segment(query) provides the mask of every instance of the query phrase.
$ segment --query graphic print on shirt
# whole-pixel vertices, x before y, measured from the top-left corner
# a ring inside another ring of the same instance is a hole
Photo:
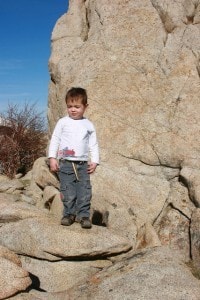
[[[96,136],[96,132],[93,125],[88,119],[84,118],[80,120],[74,120],[66,116],[58,121],[54,129],[50,143],[48,157],[54,157],[58,159],[63,159],[77,161],[86,161],[90,160],[94,162],[99,163],[99,155],[98,144]]]
[[[67,147],[63,148],[65,149],[59,150],[59,151],[58,153],[59,157],[65,158],[66,157],[74,157],[75,156],[75,152],[74,149],[70,149]]]

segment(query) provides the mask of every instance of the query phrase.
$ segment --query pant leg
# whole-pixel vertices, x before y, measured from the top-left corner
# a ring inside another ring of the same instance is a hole
[[[76,213],[76,199],[77,195],[76,188],[76,179],[71,162],[65,161],[64,162],[60,162],[59,176],[60,182],[60,193],[64,208],[63,211],[63,216],[71,215],[75,215]]]
[[[79,179],[80,180],[76,182],[76,184],[77,197],[76,202],[77,216],[80,220],[82,217],[89,217],[90,215],[90,209],[92,194],[92,190],[90,180],[90,176],[87,172],[87,168],[88,166],[86,162],[85,164],[79,165],[78,164],[76,165],[78,173]]]

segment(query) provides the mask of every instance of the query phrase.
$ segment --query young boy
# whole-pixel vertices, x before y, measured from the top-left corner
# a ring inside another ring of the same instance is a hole
[[[88,105],[87,100],[87,94],[85,89],[78,87],[72,87],[67,93],[65,99],[68,115],[60,119],[56,124],[50,143],[49,150],[50,170],[54,172],[58,171],[60,182],[60,189],[61,197],[64,206],[63,215],[61,222],[62,225],[69,226],[74,223],[76,218],[80,221],[82,228],[91,228],[90,213],[90,203],[92,194],[91,191],[90,176],[95,170],[99,162],[99,152],[95,129],[92,123],[88,119],[84,118],[85,111]]]

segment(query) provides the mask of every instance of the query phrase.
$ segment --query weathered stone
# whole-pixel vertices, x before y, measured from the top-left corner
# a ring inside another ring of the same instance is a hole
[[[50,213],[56,218],[60,221],[63,216],[63,202],[62,202],[60,197],[60,193],[57,193],[57,194],[54,198],[50,208]]]
[[[132,215],[132,211],[127,209],[123,207],[115,207],[117,208],[112,207],[109,211],[107,226],[113,233],[119,234],[128,238],[132,245],[135,246],[136,241],[137,229],[137,228],[134,215]]]
[[[51,80],[49,88],[48,114],[50,135],[57,120],[64,115],[66,110],[64,98],[67,89],[73,86],[81,86],[87,89],[90,105],[86,116],[90,118],[96,126],[101,152],[101,163],[94,177],[93,192],[93,203],[98,202],[99,198],[108,203],[108,208],[111,216],[110,204],[114,203],[117,207],[125,211],[131,209],[135,215],[137,228],[141,228],[146,222],[153,224],[162,211],[171,189],[172,203],[179,195],[178,180],[176,189],[172,188],[168,180],[174,176],[178,177],[185,167],[190,168],[193,174],[192,189],[189,184],[190,197],[197,206],[199,201],[198,180],[194,168],[198,169],[199,162],[200,128],[199,117],[200,113],[199,62],[200,43],[199,34],[199,4],[186,0],[175,2],[170,0],[166,6],[165,1],[145,0],[128,1],[124,0],[111,2],[104,0],[100,3],[96,0],[80,1],[72,0],[69,4],[68,13],[63,15],[57,22],[52,33],[52,49],[49,65]],[[164,170],[171,169],[167,177]],[[188,214],[192,213],[186,208]],[[76,71],[81,68],[81,72]]]
[[[199,208],[195,210],[194,211],[192,215],[190,231],[191,239],[191,255],[194,262],[194,264],[199,271],[200,267],[200,210]]]
[[[29,172],[24,175],[21,179],[22,183],[23,181],[24,186],[28,186],[27,185],[29,186],[31,182],[32,178],[32,170],[29,171]]]
[[[163,212],[163,214],[159,222],[156,226],[157,232],[158,232],[158,236],[163,246],[164,245],[169,245],[172,249],[179,250],[181,254],[182,254],[185,261],[189,261],[190,259],[190,232],[189,234],[190,226],[190,219],[186,217],[183,213],[182,215],[179,210],[173,209],[169,204]]]
[[[70,228],[58,225],[52,220],[35,218],[33,219],[27,219],[14,223],[7,224],[0,228],[0,244],[19,254],[25,254],[29,256],[55,261],[64,258],[72,259],[73,258],[78,257],[84,260],[85,259],[97,257],[105,257],[118,254],[118,253],[125,252],[131,249],[131,245],[127,239],[113,234],[107,229],[101,227],[95,226],[90,230],[83,230],[80,226],[80,224],[74,224]]]
[[[46,292],[42,292],[37,290],[31,290],[29,294],[20,294],[19,297],[17,296],[10,299],[15,300],[68,300],[68,296],[67,296],[65,291],[59,292],[55,292],[50,293]],[[21,297],[22,295],[22,299]]]
[[[1,246],[0,247],[0,257],[9,260],[15,264],[21,267],[22,266],[21,261],[17,255],[13,252],[8,249],[8,248]]]
[[[79,262],[67,261],[54,262],[42,261],[42,265],[40,260],[35,259],[26,257],[21,258],[23,268],[25,269],[38,278],[40,282],[39,286],[37,287],[47,292],[57,292],[65,290],[72,287],[82,281],[85,280],[96,273],[104,267],[107,267],[111,265],[111,262],[107,261],[100,261],[98,265],[98,261],[95,262],[91,261],[77,261]]]
[[[19,195],[9,194],[1,192],[0,195],[0,201],[7,201],[8,199],[9,203],[19,201],[21,196]]]
[[[44,188],[43,195],[43,203],[44,207],[49,209],[50,210],[55,196],[59,194],[60,194],[58,190],[59,189],[57,189],[53,186],[47,186]]]
[[[8,177],[5,175],[0,174],[0,182],[7,181],[11,180],[8,178],[10,177]]]
[[[2,257],[0,257],[0,299],[4,299],[17,293],[17,292],[25,290],[31,283],[31,280],[27,271],[23,269],[14,263],[10,260],[8,260]]]
[[[41,297],[34,295],[31,293],[21,293],[19,294],[18,294],[15,296],[8,298],[11,300],[41,300],[45,298],[41,298],[42,296]],[[60,300],[55,298],[53,299],[56,300],[54,299],[58,300]]]
[[[30,185],[26,187],[26,189],[24,193],[24,195],[29,197],[32,198],[32,203],[40,208],[43,208],[42,200],[43,194],[43,190],[36,184],[34,180],[31,180],[31,181]]]
[[[48,212],[47,210],[40,210],[32,205],[28,204],[29,203],[17,202],[11,202],[8,200],[0,200],[0,223],[9,222],[15,222],[23,219],[36,217],[47,218],[49,217]]]
[[[179,211],[188,218],[191,219],[191,217],[192,213],[195,208],[195,206],[191,199],[189,198],[188,191],[187,187],[180,183],[176,177],[175,179],[171,180],[171,187],[170,192],[168,198],[166,202],[166,205],[170,205]]]
[[[161,246],[161,242],[153,226],[149,223],[145,223],[138,231],[137,234],[137,242],[136,249],[144,249],[142,248],[152,247]]]
[[[165,247],[157,247],[157,248],[146,251],[139,252],[129,256],[121,261],[91,277],[87,284],[83,283],[67,291],[66,292],[66,299],[76,300],[77,299],[88,300],[93,299],[97,300],[110,299],[132,299],[139,300],[143,299],[154,300],[169,300],[179,300],[183,299],[188,300],[199,300],[200,286],[199,280],[194,277],[176,252],[168,249]]]
[[[19,173],[15,175],[15,179],[21,179],[19,178],[23,177],[23,174]]]
[[[144,165],[143,163],[133,160],[126,161],[126,158],[120,158],[120,161],[110,160],[111,163],[108,168],[107,162],[102,162],[96,174],[93,175],[93,180],[94,196],[92,202],[92,206],[97,207],[102,205],[97,203],[100,202],[102,197],[106,203],[109,203],[103,208],[108,211],[110,215],[114,214],[114,216],[119,208],[129,213],[133,223],[133,227],[136,225],[139,229],[144,223],[148,222],[152,224],[160,213],[168,197],[170,190],[170,184],[160,166],[155,167]],[[99,187],[103,189],[103,193],[98,191]],[[126,217],[121,216],[124,220],[126,223]],[[129,227],[130,223],[128,220],[127,224]],[[112,227],[112,220],[109,225]],[[115,217],[119,219],[119,216]],[[118,222],[115,219],[114,222]]]
[[[0,181],[0,192],[13,193],[15,193],[16,191],[20,191],[19,192],[24,189],[24,185],[22,183],[19,179],[14,179],[10,180]]]
[[[32,171],[32,178],[37,185],[43,189],[48,185],[52,185],[56,187],[59,187],[58,179],[56,177],[53,173],[49,172],[49,168],[47,162],[47,158],[43,157],[39,158],[34,162],[34,163]]]
[[[43,292],[34,290],[18,299],[46,299],[50,300],[83,299],[129,299],[198,300],[200,292],[199,282],[194,278],[180,259],[188,260],[191,254],[195,264],[199,269],[199,213],[197,208],[200,204],[199,172],[200,158],[200,125],[199,121],[200,109],[199,61],[200,45],[200,1],[182,0],[178,1],[168,0],[166,6],[166,1],[150,0],[121,1],[71,0],[69,4],[69,11],[58,20],[52,34],[52,51],[49,63],[50,76],[48,109],[49,133],[51,134],[57,120],[65,114],[66,108],[64,98],[67,89],[73,86],[81,86],[87,89],[90,104],[86,116],[95,123],[100,146],[101,163],[92,177],[93,193],[91,216],[96,225],[89,231],[83,231],[78,224],[74,224],[69,228],[58,226],[61,215],[62,202],[50,186],[59,187],[58,179],[50,172],[44,158],[39,159],[34,166],[34,172],[20,179],[25,188],[24,195],[30,197],[39,209],[48,206],[53,221],[36,218],[5,225],[0,228],[0,242],[16,252],[47,260],[77,259],[86,260],[109,255],[118,254],[124,249],[158,246],[160,242],[172,248],[170,252],[164,247],[127,255],[118,255],[112,258],[113,266],[105,269],[98,274],[66,291],[58,292]],[[49,286],[43,279],[44,274],[40,272],[31,258],[30,269],[34,269],[41,278],[42,286]],[[52,269],[51,262],[43,262],[47,275]],[[23,209],[22,216],[26,218],[30,214]],[[15,189],[14,193],[22,193],[21,189]],[[179,251],[181,258],[177,257],[175,249]],[[5,178],[0,177],[0,182],[5,182]],[[57,265],[70,262],[56,262]],[[51,196],[46,195],[52,190]]]
[[[22,194],[20,198],[21,201],[24,202],[29,203],[27,204],[35,205],[36,204],[35,200],[31,197],[25,194]]]
[[[183,167],[180,174],[182,178],[183,182],[184,181],[188,188],[190,197],[193,202],[194,202],[195,206],[200,207],[200,169],[197,168]]]

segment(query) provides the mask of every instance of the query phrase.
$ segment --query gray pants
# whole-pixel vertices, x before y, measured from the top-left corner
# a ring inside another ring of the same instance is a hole
[[[65,160],[61,160],[60,163],[59,175],[60,183],[60,189],[61,199],[63,202],[64,208],[63,212],[63,216],[76,215],[79,220],[83,217],[90,217],[90,204],[92,195],[90,179],[90,175],[87,173],[87,169],[88,165],[87,162],[74,162],[75,167],[78,175],[78,181],[72,164],[72,162]]]

